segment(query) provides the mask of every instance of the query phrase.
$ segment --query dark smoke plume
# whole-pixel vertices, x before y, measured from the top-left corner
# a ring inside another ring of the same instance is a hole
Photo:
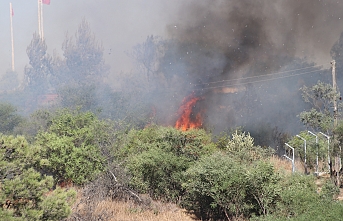
[[[313,50],[317,53],[329,53],[329,51],[322,52],[323,48],[327,49],[333,45],[327,45],[325,39],[338,38],[338,35],[332,36],[332,29],[339,21],[339,12],[334,1],[294,0],[287,1],[283,0],[270,1],[264,0],[243,0],[239,1],[225,0],[195,1],[182,7],[179,14],[179,22],[168,26],[168,33],[180,43],[179,51],[182,54],[186,53],[184,45],[192,45],[198,49],[204,59],[211,59],[214,51],[221,62],[213,62],[216,73],[211,73],[210,78],[222,77],[226,79],[238,75],[256,75],[271,71],[276,71],[296,55],[304,56],[301,52]],[[199,59],[194,65],[202,69],[204,62]],[[238,70],[244,73],[237,74]],[[196,73],[201,74],[201,70]]]
[[[321,57],[327,57],[333,42],[339,37],[341,23],[340,16],[340,2],[329,0],[277,0],[273,1],[265,0],[199,0],[197,1],[189,1],[180,8],[177,21],[167,26],[169,36],[178,44],[176,50],[180,57],[185,58],[187,65],[184,78],[188,85],[196,85],[192,88],[199,91],[207,97],[201,104],[208,114],[208,121],[215,125],[223,122],[230,122],[231,118],[239,118],[240,113],[230,113],[235,116],[227,116],[227,111],[218,112],[219,106],[223,106],[226,110],[231,109],[235,100],[215,94],[213,88],[226,86],[220,83],[227,80],[262,75],[273,73],[298,66],[293,63],[299,63],[300,59],[308,65],[314,61],[329,64],[329,60],[322,61]],[[265,117],[272,118],[271,111],[283,115],[285,109],[291,108],[286,104],[283,111],[281,102],[285,102],[285,96],[297,101],[292,103],[299,104],[300,96],[297,90],[301,86],[300,81],[289,81],[285,80],[277,83],[272,82],[263,86],[262,91],[257,91],[253,84],[245,84],[245,98],[251,103],[240,106],[255,109],[255,120],[248,123],[256,124],[259,120],[263,122]],[[296,122],[296,111],[287,112]],[[259,106],[263,104],[271,105],[268,110]],[[295,92],[289,90],[289,85],[292,85]],[[272,122],[277,122],[277,119],[268,119]],[[242,109],[246,114],[251,111]],[[278,91],[269,91],[273,87]],[[253,98],[248,94],[254,94]]]

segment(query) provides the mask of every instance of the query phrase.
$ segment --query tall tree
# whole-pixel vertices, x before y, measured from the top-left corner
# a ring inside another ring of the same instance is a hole
[[[47,46],[45,40],[41,38],[38,34],[34,33],[33,38],[30,44],[27,48],[27,54],[29,58],[29,62],[30,66],[26,66],[24,74],[26,82],[29,88],[30,88],[41,94],[45,92],[49,89],[49,82],[48,78],[50,77],[51,73],[51,57],[47,53]]]
[[[131,56],[136,62],[138,68],[147,78],[149,82],[153,76],[156,75],[158,70],[159,64],[159,59],[160,59],[163,52],[163,47],[162,40],[160,37],[151,35],[147,37],[146,41],[142,43],[135,46],[134,47]]]
[[[67,36],[62,46],[62,48],[68,69],[69,69],[68,73],[72,79],[74,84],[82,85],[87,84],[94,83],[98,83],[102,82],[103,78],[106,74],[108,68],[106,66],[103,57],[103,48],[101,44],[97,42],[94,35],[91,30],[88,22],[84,18],[78,28],[74,38]]]

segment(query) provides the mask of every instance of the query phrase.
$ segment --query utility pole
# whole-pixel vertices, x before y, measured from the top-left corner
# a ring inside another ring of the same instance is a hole
[[[12,58],[11,56],[12,60],[11,67],[12,72],[16,71],[15,70],[14,59],[14,44],[13,29],[13,14],[14,16],[13,10],[12,3],[10,3],[10,24],[11,40],[11,44]]]
[[[336,93],[337,93],[336,74],[335,69],[336,71],[336,63],[335,60],[331,61],[332,69],[333,90],[334,94],[333,104],[334,106],[334,125],[333,132],[337,126],[338,118],[337,120],[338,115],[337,100]],[[333,138],[334,150],[338,152],[335,158],[335,174],[332,174],[332,170],[330,171],[331,173],[331,175],[335,175],[336,177],[336,184],[339,188],[341,184],[340,179],[341,160],[341,147],[339,146],[339,151],[337,151],[337,145],[338,143]],[[335,137],[334,131],[333,133],[333,137]]]

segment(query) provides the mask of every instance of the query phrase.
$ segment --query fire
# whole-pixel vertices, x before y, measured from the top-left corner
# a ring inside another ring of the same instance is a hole
[[[192,128],[198,128],[202,126],[202,113],[201,111],[195,114],[194,112],[194,108],[196,104],[202,98],[198,97],[195,97],[193,93],[191,95],[185,98],[184,99],[178,113],[180,117],[179,118],[176,122],[175,127],[184,131],[185,131]]]

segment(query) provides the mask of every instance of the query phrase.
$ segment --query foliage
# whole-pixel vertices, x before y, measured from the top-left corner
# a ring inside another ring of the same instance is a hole
[[[130,160],[128,164],[128,168],[132,176],[131,185],[143,192],[147,192],[154,199],[161,199],[171,201],[176,201],[183,195],[183,191],[181,185],[181,172],[185,171],[189,166],[190,160],[183,156],[178,156],[170,152],[167,152],[164,150],[156,148],[153,148],[135,156]]]
[[[58,188],[46,196],[46,197],[42,202],[40,206],[40,207],[44,212],[42,216],[42,220],[61,220],[64,218],[68,217],[72,212],[70,206],[71,205],[75,202],[76,195],[76,191],[68,191],[61,189],[63,188],[58,187]]]
[[[339,93],[335,92],[335,91],[331,85],[319,81],[311,87],[303,86],[301,89],[303,98],[305,102],[311,104],[313,108],[309,111],[305,111],[301,112],[299,116],[302,123],[309,128],[316,130],[320,130],[325,131],[332,130],[333,123],[333,112],[330,108],[333,106],[334,98],[339,97]]]
[[[255,208],[256,214],[261,215],[267,215],[275,210],[276,205],[279,199],[279,195],[281,190],[279,183],[281,179],[280,175],[275,173],[274,168],[271,164],[263,161],[259,161],[255,164],[247,171],[248,193],[253,199],[252,201]]]
[[[259,146],[255,146],[254,143],[254,138],[244,132],[235,131],[231,136],[231,138],[227,140],[226,146],[224,148],[225,151],[229,154],[236,157],[240,161],[250,163],[260,159],[262,159],[272,154],[272,149],[268,148],[263,148]]]
[[[246,200],[247,190],[245,187],[247,183],[244,172],[246,170],[243,165],[238,165],[236,162],[226,155],[221,153],[217,153],[210,156],[206,156],[186,171],[185,176],[185,181],[183,185],[186,191],[186,195],[182,203],[187,210],[194,211],[197,216],[204,220],[212,219],[217,220],[224,217],[224,213],[229,217],[233,216],[237,217],[248,212],[251,208],[249,204]]]
[[[72,200],[75,196],[75,191],[69,190],[63,193],[57,190],[51,192],[55,198],[47,197],[46,194],[53,186],[53,177],[40,174],[40,160],[39,156],[40,152],[40,148],[35,146],[30,146],[23,136],[19,136],[17,137],[1,135],[0,156],[0,174],[1,178],[0,189],[0,217],[2,217],[6,220],[59,220],[70,215],[70,208]],[[57,199],[64,199],[63,194],[70,196],[70,200],[64,200],[64,203],[59,203]],[[52,211],[67,211],[56,216]],[[49,211],[48,209],[49,201],[50,203]]]
[[[107,68],[104,63],[103,54],[103,49],[101,45],[96,41],[94,35],[91,30],[88,22],[84,18],[79,26],[75,35],[75,39],[67,36],[62,46],[62,48],[68,69],[67,75],[72,78],[70,84],[72,84],[80,86],[91,83],[97,83],[101,82],[107,71]],[[62,80],[63,76],[58,77]]]
[[[202,155],[210,153],[215,150],[215,145],[212,143],[210,134],[207,134],[204,130],[198,129],[191,130],[185,131],[178,130],[174,128],[152,125],[148,127],[141,130],[133,129],[129,131],[127,135],[123,141],[122,145],[119,149],[117,155],[120,159],[124,159],[134,155],[139,154],[151,148],[156,147],[160,148],[168,152],[172,152],[178,156],[183,155],[188,157],[188,158],[196,160]]]
[[[0,133],[12,133],[15,127],[19,125],[24,120],[20,115],[16,113],[17,111],[15,107],[10,104],[2,103],[0,103]]]
[[[104,158],[101,153],[101,148],[102,142],[106,142],[109,134],[105,132],[106,123],[98,120],[95,115],[89,112],[84,113],[76,112],[71,112],[67,110],[63,110],[53,118],[50,126],[47,132],[42,132],[37,135],[36,142],[42,149],[42,158],[47,159],[48,163],[44,165],[45,169],[56,175],[56,179],[60,181],[69,180],[78,184],[94,179],[96,175],[103,171],[104,165]]]
[[[74,109],[78,108],[79,106],[82,110],[86,111],[90,111],[96,109],[98,101],[95,90],[97,90],[96,89],[95,85],[89,85],[73,86],[67,85],[69,86],[65,86],[58,89],[58,94],[60,95],[61,101],[61,107],[65,108]]]
[[[51,74],[51,57],[47,53],[47,46],[44,39],[42,39],[39,35],[35,33],[31,42],[27,49],[27,54],[29,58],[29,62],[31,67],[25,67],[25,73],[24,73],[26,81],[30,89],[35,92],[39,94],[44,94],[49,88],[49,77]]]
[[[252,214],[265,215],[273,211],[276,205],[280,190],[278,182],[280,178],[279,175],[275,174],[273,166],[269,164],[259,161],[252,166],[246,166],[233,158],[230,155],[218,152],[210,156],[204,157],[185,172],[185,181],[183,185],[186,191],[186,195],[182,202],[183,205],[187,210],[194,211],[197,216],[204,220],[212,219],[217,220],[226,217],[227,219],[236,218],[242,216],[248,217]]]
[[[26,120],[20,123],[15,129],[15,134],[20,134],[25,136],[27,140],[32,141],[39,131],[46,131],[50,125],[51,120],[53,115],[54,115],[54,112],[48,110],[40,109],[31,114]]]
[[[171,201],[175,201],[182,197],[183,193],[181,186],[181,175],[188,167],[202,156],[207,155],[213,152],[215,148],[210,136],[203,130],[197,130],[181,131],[174,128],[166,127],[151,126],[142,130],[131,130],[125,138],[121,147],[118,151],[117,157],[125,162],[126,167],[132,176],[131,185],[141,192],[150,194],[152,198]]]
[[[295,217],[299,215],[308,211],[308,204],[315,200],[319,199],[319,195],[317,194],[313,176],[304,176],[296,174],[289,177],[285,177],[280,183],[282,189],[280,193],[280,199],[277,204],[276,210],[273,212],[279,214],[284,217]]]
[[[340,189],[331,181],[333,180],[327,180],[324,184],[322,188],[320,193],[320,197],[326,200],[330,201],[340,193]]]
[[[303,131],[299,133],[299,136],[306,140],[306,163],[305,167],[314,168],[315,168],[316,164],[317,151],[318,149],[318,158],[319,162],[324,162],[323,165],[324,165],[322,169],[328,170],[327,169],[328,147],[327,142],[327,138],[319,134],[317,134],[318,138],[318,142],[316,145],[316,138],[311,134],[307,132],[309,131]],[[305,160],[305,147],[304,140],[296,136],[295,136],[287,143],[290,145],[294,148],[296,153],[300,158],[303,163]],[[332,152],[332,147],[329,147],[330,155]]]
[[[147,37],[146,41],[141,44],[136,45],[133,49],[131,56],[136,61],[138,68],[142,73],[146,75],[146,76],[149,82],[153,76],[157,74],[159,63],[158,61],[161,57],[163,53],[162,40],[160,37],[151,35]]]
[[[252,220],[292,220],[302,221],[309,220],[340,220],[343,214],[343,206],[341,202],[337,202],[332,199],[332,193],[337,191],[331,191],[338,188],[331,184],[325,184],[329,186],[324,188],[324,192],[319,195],[316,191],[316,187],[314,183],[314,178],[310,176],[302,176],[297,174],[290,177],[285,177],[280,181],[281,187],[280,198],[274,211],[267,216],[259,217],[254,217]],[[326,188],[330,189],[330,191],[325,190]]]
[[[7,71],[2,77],[0,83],[0,91],[2,92],[6,91],[9,92],[13,91],[19,86],[20,82],[18,78],[18,74],[14,71]]]

